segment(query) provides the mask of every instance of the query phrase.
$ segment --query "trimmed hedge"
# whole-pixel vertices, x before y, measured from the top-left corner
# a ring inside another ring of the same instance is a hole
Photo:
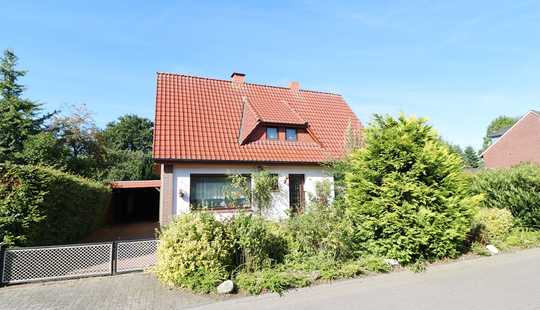
[[[110,198],[110,188],[98,182],[65,173],[52,168],[26,165],[8,165],[0,165],[0,240],[10,246],[26,246],[59,244],[79,241],[95,228],[101,221]]]
[[[540,166],[531,164],[524,164],[510,168],[484,171],[474,176],[472,183],[472,191],[479,194],[483,194],[485,198],[482,203],[483,207],[491,208],[508,209],[512,212],[512,214],[521,226],[534,229],[540,229]]]

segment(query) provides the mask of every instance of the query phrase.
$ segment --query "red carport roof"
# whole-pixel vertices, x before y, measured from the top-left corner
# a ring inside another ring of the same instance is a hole
[[[136,181],[114,181],[110,182],[111,187],[114,189],[126,189],[145,188],[153,188],[160,187],[161,185],[161,180],[138,180]]]

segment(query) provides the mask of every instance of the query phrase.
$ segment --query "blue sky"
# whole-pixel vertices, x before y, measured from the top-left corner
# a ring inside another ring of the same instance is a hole
[[[12,48],[20,58],[20,67],[30,71],[23,81],[27,86],[27,97],[38,100],[48,109],[65,109],[68,105],[85,103],[93,113],[100,127],[124,114],[134,113],[153,118],[156,71],[175,72],[227,79],[233,70],[245,73],[249,82],[287,85],[290,80],[298,80],[303,88],[341,93],[364,123],[369,121],[373,113],[410,114],[427,117],[443,137],[455,143],[479,147],[486,127],[490,120],[499,115],[519,116],[528,110],[540,108],[540,1],[403,1],[355,1],[350,3],[333,1],[244,1],[87,1],[0,1],[0,48]]]

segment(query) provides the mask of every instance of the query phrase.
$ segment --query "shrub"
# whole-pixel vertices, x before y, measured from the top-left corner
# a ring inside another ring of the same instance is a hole
[[[289,238],[290,255],[298,257],[303,257],[317,255],[324,255],[337,259],[348,258],[352,256],[352,252],[351,235],[350,231],[351,225],[343,215],[343,209],[336,207],[330,207],[328,208],[321,208],[311,209],[304,213],[293,217],[288,220],[287,227]]]
[[[258,270],[265,266],[281,262],[287,250],[286,240],[281,236],[272,232],[279,230],[278,224],[269,222],[260,216],[254,215],[239,214],[232,219],[227,225],[231,242],[233,246],[235,255],[235,265],[240,267],[245,270],[250,271]]]
[[[481,243],[477,242],[474,242],[471,246],[471,250],[474,254],[482,256],[490,256],[491,254],[487,249],[485,245]]]
[[[309,193],[310,208],[326,208],[331,206],[332,194],[332,185],[329,180],[325,179],[326,180],[320,181],[315,183],[315,192],[313,195],[310,191]]]
[[[484,208],[480,208],[474,218],[473,223],[474,240],[484,244],[503,241],[509,233],[514,223],[513,217],[510,211],[504,209]]]
[[[286,290],[292,288],[303,287],[309,285],[311,282],[308,274],[303,273],[287,272],[280,270],[269,268],[252,273],[244,272],[239,273],[236,278],[236,283],[241,290],[251,294],[259,294],[267,291],[281,294]]]
[[[110,189],[103,184],[80,177],[75,176],[50,168],[26,165],[0,165],[0,240],[9,245],[25,246],[59,244],[79,241],[96,227],[102,221],[110,196]]]
[[[365,256],[367,257],[363,257],[360,261],[360,265],[367,271],[379,273],[385,273],[390,271],[392,267],[387,263],[382,258],[374,256]]]
[[[371,256],[363,257],[359,259],[341,260],[337,260],[324,255],[317,255],[289,261],[282,267],[285,270],[299,271],[309,273],[318,272],[322,280],[330,280],[344,278],[349,278],[370,272],[379,273],[387,272],[391,270],[391,268],[382,258]]]
[[[498,245],[503,249],[522,248],[529,248],[536,247],[540,246],[540,231],[527,229],[522,229],[518,228],[511,231],[506,240]]]
[[[346,175],[346,200],[348,204],[347,214],[353,222],[355,250],[359,253],[394,258],[403,263],[411,263],[418,260],[458,255],[462,250],[471,225],[474,205],[478,204],[480,197],[471,197],[468,192],[467,181],[462,172],[463,166],[462,160],[445,146],[431,127],[427,125],[424,119],[408,118],[401,116],[397,119],[377,115],[371,125],[365,131],[366,146],[351,155],[351,169]]]
[[[509,209],[521,226],[536,229],[540,229],[540,167],[532,164],[524,164],[512,168],[493,170],[486,170],[480,173],[475,176],[472,185],[473,192],[477,193],[484,194],[485,198],[482,205],[489,208]]]
[[[228,278],[232,269],[232,242],[228,239],[226,230],[223,224],[216,220],[211,214],[194,212],[180,216],[162,230],[159,236],[160,243],[157,252],[157,263],[154,269],[156,275],[163,283],[190,289],[197,292],[208,293],[213,291],[220,282]]]

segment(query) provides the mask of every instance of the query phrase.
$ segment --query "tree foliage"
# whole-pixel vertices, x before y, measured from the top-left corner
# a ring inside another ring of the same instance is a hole
[[[24,87],[18,83],[18,79],[24,76],[26,72],[16,69],[17,61],[16,55],[10,50],[5,50],[3,55],[0,59],[0,162],[4,162],[8,161],[15,162],[17,153],[22,151],[24,143],[28,137],[39,132],[44,121],[49,118],[51,114],[40,116],[40,104],[30,100],[22,98]]]
[[[130,114],[122,116],[117,120],[108,124],[103,132],[103,135],[108,146],[120,150],[139,151],[147,153],[152,151],[153,134],[152,136],[153,128],[153,122],[145,118],[140,117],[136,115]]]
[[[495,132],[504,128],[509,127],[516,123],[519,118],[506,116],[500,116],[491,121],[486,130],[485,137],[484,135],[483,142],[483,148],[484,150],[491,145],[491,141],[493,140],[489,137]]]
[[[470,197],[468,193],[467,182],[462,172],[463,161],[442,143],[433,129],[427,125],[424,119],[408,118],[401,116],[397,119],[387,116],[377,115],[370,127],[365,130],[365,138],[366,146],[352,154],[352,169],[346,176],[347,189],[346,198],[349,205],[347,212],[353,222],[356,251],[395,258],[406,263],[426,259],[457,255],[464,243],[471,223],[473,206],[478,203],[479,197]]]
[[[480,157],[477,152],[476,152],[472,146],[467,146],[469,147],[466,147],[463,153],[463,159],[465,163],[465,166],[469,168],[480,168],[482,164],[482,161]]]

